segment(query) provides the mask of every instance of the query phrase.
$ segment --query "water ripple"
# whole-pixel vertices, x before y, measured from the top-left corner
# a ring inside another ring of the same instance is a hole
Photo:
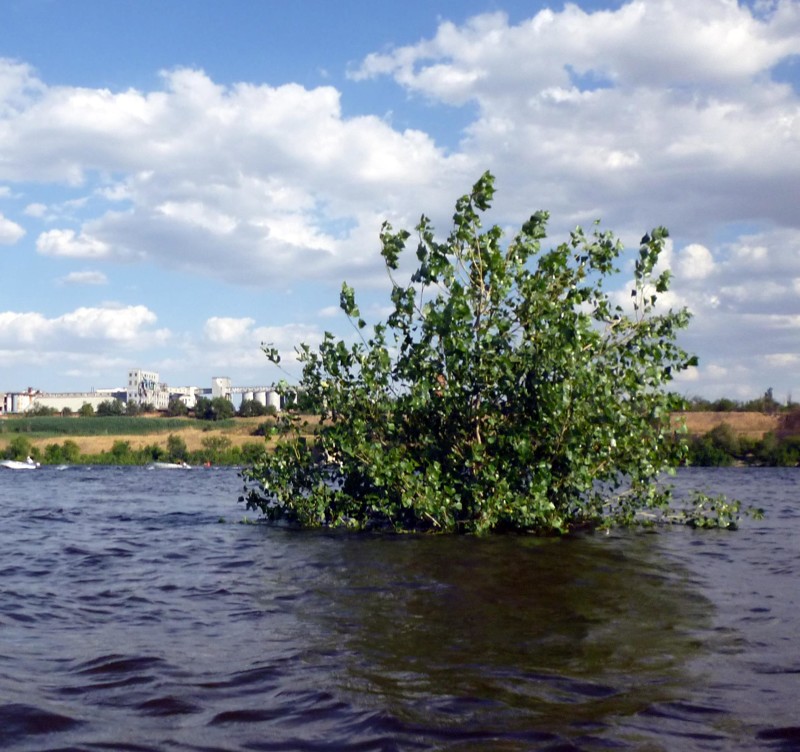
[[[0,748],[25,751],[230,752],[234,750],[418,750],[479,751],[651,749],[702,750],[797,749],[796,697],[800,696],[797,578],[800,568],[797,473],[740,471],[678,473],[678,483],[703,484],[768,508],[768,515],[733,534],[674,529],[653,535],[627,532],[553,540],[504,537],[490,539],[297,533],[254,525],[220,524],[220,518],[235,520],[240,480],[230,469],[171,474],[131,468],[45,468],[34,473],[0,475],[0,693]]]

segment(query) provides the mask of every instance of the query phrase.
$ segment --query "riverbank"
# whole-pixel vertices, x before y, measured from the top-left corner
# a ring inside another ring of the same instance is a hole
[[[752,439],[763,439],[766,434],[775,432],[779,428],[780,415],[755,412],[741,412],[700,411],[678,413],[673,416],[673,424],[678,425],[681,420],[685,422],[688,432],[691,436],[702,436],[721,425],[728,425],[738,437]]]

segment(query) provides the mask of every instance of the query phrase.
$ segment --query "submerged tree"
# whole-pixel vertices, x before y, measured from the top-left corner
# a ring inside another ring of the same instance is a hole
[[[354,345],[328,334],[316,352],[304,344],[298,349],[304,372],[300,389],[318,410],[321,428],[312,440],[301,434],[299,416],[289,413],[284,420],[284,439],[244,473],[247,505],[272,519],[285,518],[305,525],[390,526],[398,530],[484,531],[506,529],[564,531],[576,525],[630,523],[641,510],[665,505],[668,492],[653,482],[657,474],[684,458],[685,446],[673,437],[669,417],[680,401],[663,388],[676,373],[697,362],[676,344],[676,333],[689,323],[687,310],[655,312],[657,298],[669,289],[670,273],[654,271],[668,233],[661,227],[643,237],[634,264],[630,314],[604,286],[617,272],[623,245],[608,231],[576,229],[565,243],[544,252],[548,213],[536,212],[507,245],[498,226],[482,231],[481,214],[491,206],[495,180],[488,171],[456,205],[453,230],[443,243],[436,239],[429,219],[423,216],[417,228],[417,268],[406,285],[395,279],[411,233],[384,224],[381,234],[382,255],[391,280],[392,315],[369,331],[349,286],[344,283],[339,303],[360,335]],[[278,351],[265,345],[266,356],[278,364]]]

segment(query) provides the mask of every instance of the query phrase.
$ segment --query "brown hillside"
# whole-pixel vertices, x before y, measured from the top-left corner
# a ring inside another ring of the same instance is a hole
[[[690,435],[702,435],[722,424],[728,424],[738,435],[750,438],[761,439],[767,433],[776,431],[779,425],[780,416],[756,412],[687,412],[673,415],[673,421],[677,424],[683,419]]]

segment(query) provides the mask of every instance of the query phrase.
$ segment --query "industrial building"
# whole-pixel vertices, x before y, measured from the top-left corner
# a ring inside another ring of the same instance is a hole
[[[39,407],[51,408],[60,412],[67,409],[77,413],[85,403],[96,409],[103,402],[117,399],[124,404],[152,405],[159,411],[167,410],[171,399],[179,399],[190,409],[194,407],[198,397],[216,398],[221,397],[233,401],[234,395],[240,395],[243,400],[255,400],[266,406],[272,406],[279,411],[282,406],[280,396],[273,386],[232,386],[230,377],[213,376],[209,389],[193,386],[169,387],[167,383],[162,383],[157,372],[131,368],[128,373],[126,388],[94,389],[88,392],[50,393],[30,388],[21,392],[0,392],[0,414],[23,414]]]

